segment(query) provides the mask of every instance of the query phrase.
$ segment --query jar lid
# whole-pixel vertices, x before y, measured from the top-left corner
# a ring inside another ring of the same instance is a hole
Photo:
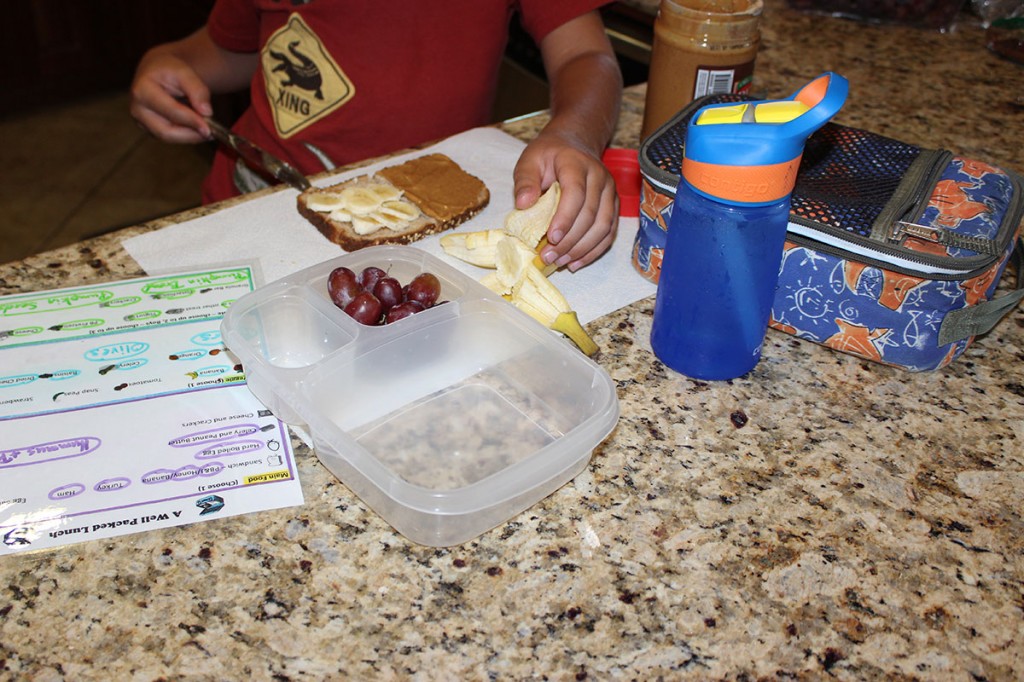
[[[758,17],[763,13],[763,0],[662,0],[661,9],[665,9],[674,13],[688,15],[735,16],[739,17],[746,16]]]

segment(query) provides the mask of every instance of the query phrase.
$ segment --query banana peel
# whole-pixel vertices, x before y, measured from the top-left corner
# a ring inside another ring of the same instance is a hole
[[[588,334],[579,321],[575,311],[571,309],[568,302],[562,294],[541,271],[530,263],[523,269],[523,276],[513,287],[508,299],[515,306],[549,328],[566,336],[586,355],[593,356],[598,350],[598,346]]]
[[[511,287],[506,287],[500,280],[496,271],[487,274],[478,281],[493,292],[509,300],[511,297]]]
[[[533,261],[534,266],[546,276],[550,276],[553,272],[557,271],[559,266],[553,263],[549,264],[545,263],[540,254],[543,249],[548,243],[547,237],[545,235],[540,241],[535,250],[535,255]]]
[[[537,261],[544,265],[538,254],[526,244],[516,237],[507,236],[496,245],[496,273],[499,280],[507,289],[511,289],[522,277],[526,267],[537,267]]]
[[[445,235],[439,242],[447,254],[477,266],[495,270],[481,278],[481,283],[545,326],[564,335],[588,356],[593,356],[599,348],[579,322],[576,312],[572,310],[564,296],[547,277],[559,268],[556,264],[545,264],[539,253],[547,244],[546,233],[560,198],[560,187],[556,181],[529,209],[515,209],[508,214],[504,228]]]
[[[440,245],[445,252],[454,257],[479,267],[490,268],[496,268],[496,252],[497,244],[508,236],[502,229],[491,229],[473,232],[452,233],[444,236],[440,239]]]

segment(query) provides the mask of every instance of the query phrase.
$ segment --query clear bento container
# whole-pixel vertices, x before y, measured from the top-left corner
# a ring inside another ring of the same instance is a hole
[[[603,369],[562,338],[518,310],[479,283],[430,254],[409,246],[378,246],[352,252],[301,271],[247,294],[230,305],[221,325],[225,344],[242,362],[251,392],[283,421],[307,430],[320,461],[371,508],[408,539],[427,546],[450,546],[466,542],[517,515],[568,482],[586,466],[595,447],[612,431],[620,413],[613,382]],[[378,266],[404,284],[423,271],[439,277],[443,303],[391,324],[365,327],[334,306],[326,290],[330,271],[343,264],[357,273],[367,266]]]

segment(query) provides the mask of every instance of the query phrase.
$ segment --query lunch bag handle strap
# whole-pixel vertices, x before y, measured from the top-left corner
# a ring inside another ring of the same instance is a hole
[[[1024,297],[1024,237],[1018,239],[1011,258],[1016,270],[1016,285],[1013,291],[987,301],[951,312],[946,315],[939,329],[938,345],[942,346],[990,331],[1004,315],[1017,306]]]

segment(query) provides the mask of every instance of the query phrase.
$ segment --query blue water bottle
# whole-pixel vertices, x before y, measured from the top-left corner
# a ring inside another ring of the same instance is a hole
[[[655,355],[669,368],[696,379],[723,380],[739,377],[754,368],[759,361],[778,278],[789,215],[791,194],[807,137],[826,123],[845,102],[849,84],[841,75],[825,73],[787,99],[703,106],[690,120],[686,132],[682,170],[669,223],[655,303],[651,342]]]

